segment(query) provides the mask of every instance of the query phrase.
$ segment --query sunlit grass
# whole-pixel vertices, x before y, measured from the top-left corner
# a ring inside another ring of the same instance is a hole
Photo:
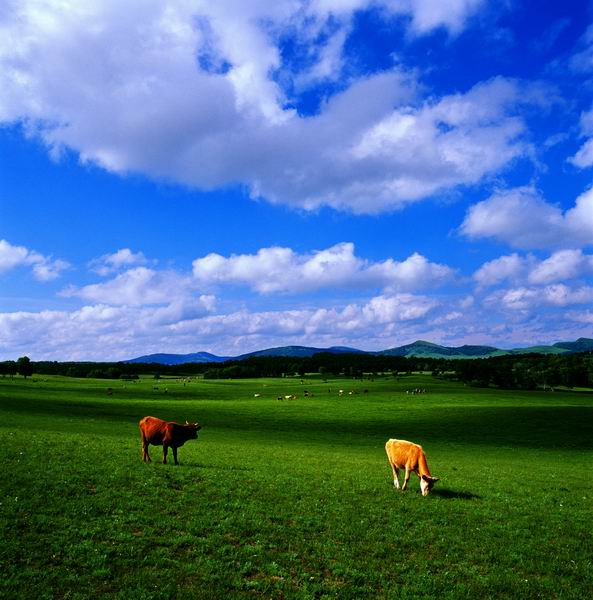
[[[33,598],[312,597],[585,598],[592,587],[591,483],[593,400],[589,394],[508,392],[475,389],[425,376],[368,381],[304,379],[192,382],[147,379],[132,383],[60,378],[0,379],[0,434],[5,460],[1,487],[0,524],[2,529],[0,597]],[[190,441],[179,450],[180,466],[162,465],[160,448],[151,447],[152,464],[142,464],[137,421],[146,414],[172,420],[196,420],[204,425],[199,441]],[[432,473],[441,478],[430,497],[422,498],[415,475],[407,493],[394,491],[383,447],[388,436],[413,440],[424,446]],[[405,389],[427,388],[427,394],[405,395]],[[278,401],[276,397],[296,393],[298,400]],[[305,399],[304,388],[315,395]]]

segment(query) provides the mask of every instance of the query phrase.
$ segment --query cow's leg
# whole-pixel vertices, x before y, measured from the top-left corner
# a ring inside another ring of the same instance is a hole
[[[167,460],[168,446],[167,444],[163,444],[163,464],[167,464]]]
[[[143,432],[141,432],[142,454],[142,460],[145,462],[151,462],[151,460],[148,451],[148,441],[145,436]]]
[[[405,469],[405,473],[404,482],[402,486],[402,491],[406,490],[410,478],[410,474],[411,472],[408,466],[406,466]]]
[[[398,489],[400,488],[399,480],[398,479],[399,471],[396,466],[392,463],[390,461],[390,465],[392,469],[393,477],[393,483],[395,488]]]
[[[143,461],[147,462],[151,462],[151,459],[148,450],[148,442],[144,442],[143,447]]]
[[[177,458],[177,448],[178,447],[172,446],[172,450],[174,459],[174,464],[177,465],[179,464]]]

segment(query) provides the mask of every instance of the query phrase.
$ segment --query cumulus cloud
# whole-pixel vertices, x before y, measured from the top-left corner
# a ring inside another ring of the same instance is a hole
[[[555,252],[544,260],[540,260],[532,255],[521,256],[516,253],[506,255],[485,263],[473,274],[473,279],[482,287],[495,286],[504,282],[542,284],[587,277],[593,274],[593,256],[584,254],[580,249],[575,250],[569,249]]]
[[[20,266],[26,266],[31,268],[34,278],[44,282],[53,280],[59,277],[62,271],[69,268],[70,264],[63,260],[45,256],[33,250],[28,249],[23,246],[16,246],[3,239],[0,242],[0,274],[7,272]]]
[[[367,320],[381,324],[388,324],[393,322],[413,320],[423,317],[438,305],[437,301],[433,299],[425,297],[416,297],[409,294],[399,294],[394,296],[380,296],[372,299],[362,310],[363,315]]]
[[[556,252],[536,266],[529,274],[529,282],[536,284],[541,284],[589,276],[593,274],[593,255],[586,255],[580,250],[564,250]]]
[[[0,240],[0,272],[6,272],[20,265],[27,264],[31,264],[31,253],[27,248],[20,246],[15,246],[4,240]]]
[[[100,275],[105,276],[111,274],[124,268],[128,268],[135,265],[146,265],[148,262],[142,252],[133,253],[129,248],[118,249],[114,254],[106,254],[89,262],[89,266],[92,270]]]
[[[492,307],[500,307],[512,310],[528,310],[543,306],[563,307],[576,304],[585,304],[593,302],[593,287],[588,286],[572,287],[562,284],[554,284],[541,287],[520,287],[497,291],[485,299],[485,303]]]
[[[375,263],[356,257],[353,243],[341,243],[326,249],[307,254],[297,254],[292,249],[280,247],[262,248],[255,254],[233,255],[227,258],[215,253],[193,260],[193,274],[197,280],[208,284],[221,283],[246,285],[260,293],[299,293],[323,289],[348,288],[389,288],[394,290],[413,291],[442,284],[453,277],[454,271],[448,266],[431,262],[417,252],[401,262],[390,259]]]
[[[474,280],[482,287],[492,286],[508,280],[517,280],[525,278],[528,268],[529,259],[515,254],[500,257],[491,261],[484,263],[473,275]]]
[[[247,187],[252,196],[310,209],[325,205],[358,213],[379,213],[457,186],[476,184],[528,152],[520,108],[525,102],[540,103],[543,96],[520,82],[502,79],[490,80],[462,93],[422,100],[413,74],[400,68],[356,80],[322,104],[317,115],[301,116],[291,107],[289,93],[297,79],[315,81],[340,68],[348,24],[356,11],[378,5],[386,15],[408,17],[411,31],[419,36],[442,26],[454,35],[483,4],[478,0],[458,0],[444,4],[433,0],[317,2],[117,2],[40,2],[29,0],[5,6],[0,24],[0,123],[21,122],[29,135],[40,137],[57,158],[64,147],[77,151],[82,161],[91,162],[115,173],[137,172],[205,189],[237,183]],[[277,42],[288,32],[298,39],[317,40],[314,32],[335,21],[339,29],[317,45],[315,62],[302,68],[285,64]]]
[[[470,238],[491,238],[518,248],[542,248],[558,246],[575,247],[593,244],[593,187],[577,197],[574,207],[564,212],[558,207],[545,201],[533,187],[522,187],[495,193],[489,198],[470,207],[460,228],[461,233]]]
[[[186,307],[188,300],[200,306],[205,310],[212,310],[212,296],[201,296],[197,299],[192,300],[195,285],[191,277],[180,274],[174,271],[158,271],[144,267],[137,267],[119,274],[111,280],[102,283],[92,284],[80,287],[70,286],[60,293],[65,297],[77,297],[87,301],[116,306],[136,306],[166,304],[183,301]]]

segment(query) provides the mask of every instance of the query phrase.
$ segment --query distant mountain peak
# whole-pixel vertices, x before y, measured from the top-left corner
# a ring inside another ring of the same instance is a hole
[[[425,346],[441,348],[445,347],[438,344],[424,340],[419,339],[412,343],[407,345],[408,347],[417,346]]]
[[[493,346],[479,345],[464,345],[457,347],[448,347],[424,340],[417,340],[412,343],[382,351],[370,352],[344,346],[334,346],[327,348],[320,348],[298,345],[294,345],[275,347],[252,352],[233,357],[217,356],[208,352],[200,352],[188,354],[151,354],[132,359],[124,362],[131,363],[153,363],[169,365],[197,362],[202,363],[218,363],[230,360],[242,360],[252,357],[262,357],[267,356],[304,358],[319,353],[347,354],[345,353],[396,356],[407,357],[414,356],[418,357],[455,359],[484,358],[509,354],[536,353],[549,354],[553,353],[557,354],[593,351],[593,339],[581,337],[572,342],[559,342],[548,346],[544,345],[504,350],[499,349]]]

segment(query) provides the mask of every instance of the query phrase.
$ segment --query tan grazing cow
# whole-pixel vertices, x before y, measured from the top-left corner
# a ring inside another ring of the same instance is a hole
[[[398,478],[399,470],[401,468],[405,469],[405,475],[402,487],[402,491],[406,489],[412,471],[419,475],[422,495],[427,496],[434,484],[440,478],[431,476],[427,463],[425,455],[421,446],[405,440],[389,439],[385,446],[388,459],[393,472],[394,484],[395,488],[400,489]]]
[[[171,447],[173,454],[175,466],[179,464],[177,458],[177,449],[185,444],[185,442],[192,439],[197,439],[201,424],[187,422],[183,425],[173,422],[167,422],[151,416],[147,416],[140,421],[139,425],[141,436],[143,461],[147,462],[151,462],[148,450],[149,444],[158,446],[163,445],[163,463],[167,464],[167,458],[168,448]]]

